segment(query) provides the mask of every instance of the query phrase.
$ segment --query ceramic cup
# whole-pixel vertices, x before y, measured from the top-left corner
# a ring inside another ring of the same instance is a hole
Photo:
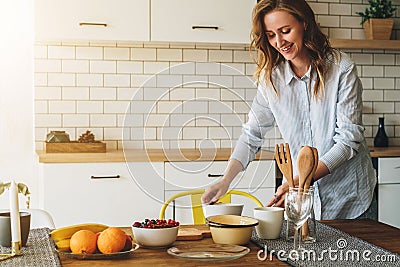
[[[11,231],[10,212],[1,212],[0,215],[0,246],[9,247],[11,247]],[[21,239],[22,247],[26,245],[30,229],[31,214],[27,212],[20,212],[20,221],[21,235]]]
[[[212,205],[204,204],[203,205],[203,211],[205,218],[216,215],[236,215],[240,216],[241,215],[243,210],[244,204],[226,203],[216,203]]]
[[[258,207],[254,209],[254,216],[259,222],[258,226],[256,226],[256,231],[258,236],[263,239],[277,239],[280,235],[284,219],[284,208],[278,207]]]

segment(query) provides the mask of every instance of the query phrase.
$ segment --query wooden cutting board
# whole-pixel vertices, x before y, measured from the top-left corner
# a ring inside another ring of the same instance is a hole
[[[192,228],[180,228],[178,234],[176,241],[177,240],[182,240],[186,241],[195,240],[200,240],[204,238],[205,237],[211,237],[211,233],[209,229],[209,228],[200,229]]]

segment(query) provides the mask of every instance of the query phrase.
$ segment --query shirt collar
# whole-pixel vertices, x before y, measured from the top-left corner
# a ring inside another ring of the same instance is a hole
[[[301,80],[305,80],[310,78],[311,74],[311,66],[306,73],[301,79],[297,77],[291,68],[290,64],[288,60],[285,60],[284,63],[285,82],[287,86],[293,79]],[[312,73],[314,74],[312,75],[314,82],[316,79],[316,73]]]

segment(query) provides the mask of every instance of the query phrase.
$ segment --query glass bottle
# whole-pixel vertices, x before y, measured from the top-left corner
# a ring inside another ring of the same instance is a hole
[[[377,147],[388,147],[388,137],[385,131],[384,126],[384,117],[379,117],[379,127],[376,135],[374,139],[374,146]]]

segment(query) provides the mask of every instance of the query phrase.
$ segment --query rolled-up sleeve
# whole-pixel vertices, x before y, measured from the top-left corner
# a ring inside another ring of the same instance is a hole
[[[348,64],[344,64],[340,78],[337,102],[336,106],[337,112],[335,135],[332,137],[335,143],[329,151],[319,159],[328,167],[331,173],[342,164],[356,155],[360,144],[364,140],[363,131],[364,133],[364,128],[362,124],[362,85],[360,80],[357,75],[356,66],[350,62]]]
[[[239,161],[242,165],[245,170],[249,163],[254,160],[255,156],[260,149],[264,141],[264,136],[270,129],[274,127],[274,123],[275,121],[269,106],[268,101],[266,94],[265,87],[259,85],[256,96],[253,101],[250,111],[248,115],[248,121],[243,125],[242,129],[242,133],[238,140],[234,150],[231,156],[231,159],[235,159]]]

